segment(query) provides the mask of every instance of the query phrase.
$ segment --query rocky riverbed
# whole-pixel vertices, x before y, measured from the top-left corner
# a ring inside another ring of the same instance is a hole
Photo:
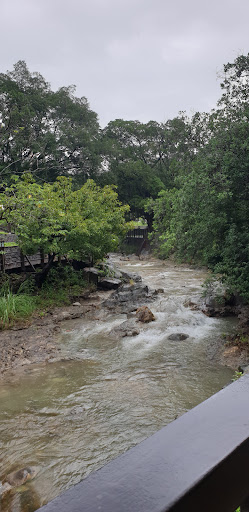
[[[22,323],[0,333],[0,378],[7,377],[13,371],[21,373],[26,370],[26,367],[32,364],[39,364],[59,361],[65,357],[61,353],[61,349],[58,340],[58,335],[61,330],[61,325],[68,320],[75,320],[80,318],[88,320],[97,320],[105,315],[105,311],[109,310],[111,311],[127,313],[135,312],[138,307],[149,301],[153,301],[153,293],[149,291],[148,287],[142,283],[141,277],[136,274],[124,273],[124,283],[119,281],[120,286],[117,291],[103,289],[103,278],[100,283],[100,288],[97,292],[87,293],[81,297],[78,301],[69,306],[56,307],[49,311],[42,317],[35,314],[29,323],[22,324]],[[132,329],[134,333],[133,324],[137,319],[130,319],[127,322],[126,336]],[[115,289],[117,279],[108,279],[105,288],[112,285]],[[122,274],[116,268],[116,272],[120,278]],[[136,325],[136,334],[140,331]],[[124,327],[120,329],[124,331]]]
[[[233,317],[211,317],[203,313],[202,284],[207,271],[150,258],[142,262],[133,257],[124,261],[116,254],[110,259],[121,271],[111,272],[115,287],[123,272],[127,274],[126,283],[120,282],[116,290],[98,290],[67,307],[52,309],[43,318],[35,317],[30,325],[20,326],[0,334],[1,387],[0,392],[0,477],[3,495],[0,508],[4,512],[15,510],[32,512],[109,461],[219,390],[231,381],[234,371],[228,365],[237,369],[244,350],[225,345],[225,335],[232,335],[235,324]]]
[[[135,314],[136,310],[156,298],[158,294],[163,293],[164,290],[160,288],[151,290],[142,281],[141,277],[136,273],[124,273],[127,281],[114,291],[101,289],[86,296],[68,306],[56,307],[49,311],[42,317],[34,316],[28,325],[21,324],[0,333],[0,378],[7,378],[13,372],[24,373],[29,365],[47,363],[59,361],[65,357],[61,352],[61,348],[58,342],[58,336],[61,330],[61,326],[67,321],[81,318],[86,320],[103,318],[107,310],[128,315],[127,319],[110,332],[110,336],[114,337],[135,336],[139,334],[139,320]],[[185,302],[185,306],[193,310],[201,310],[206,315],[214,317],[234,315],[239,318],[238,330],[246,341],[249,331],[249,308],[238,305],[234,306],[216,303],[209,297],[207,301],[197,303],[190,301]],[[246,366],[249,358],[248,345],[238,340],[235,334],[227,338],[221,337],[219,348],[215,348],[215,355],[221,363],[236,369],[240,366]],[[119,278],[123,275],[115,268],[116,274]]]

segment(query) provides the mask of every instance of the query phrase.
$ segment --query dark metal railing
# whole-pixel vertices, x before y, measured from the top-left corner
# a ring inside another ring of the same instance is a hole
[[[249,374],[241,378],[162,429],[152,436],[91,475],[42,508],[42,512],[198,512],[234,512],[238,505],[242,504],[240,512],[248,512],[249,480]]]
[[[137,239],[139,238],[144,239],[148,238],[148,230],[147,226],[142,226],[140,227],[135,228],[132,230],[128,231],[127,236],[126,234],[126,239]]]

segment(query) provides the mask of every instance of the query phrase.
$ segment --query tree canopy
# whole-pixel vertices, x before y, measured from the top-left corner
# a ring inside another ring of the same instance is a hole
[[[101,188],[95,184],[93,180],[88,180],[80,189],[72,190],[72,178],[60,177],[52,184],[46,183],[42,185],[33,181],[29,174],[22,178],[14,177],[14,182],[10,185],[5,187],[4,191],[0,194],[1,209],[0,220],[4,220],[10,224],[17,235],[20,248],[27,254],[35,254],[40,248],[47,254],[51,253],[55,255],[66,255],[70,258],[82,260],[94,260],[102,258],[107,252],[115,250],[118,246],[119,238],[123,236],[129,227],[125,221],[125,214],[130,208],[121,204],[115,191],[111,185]]]
[[[2,216],[8,216],[15,228],[24,252],[31,252],[41,246],[45,252],[67,253],[79,259],[91,254],[93,258],[98,258],[107,251],[115,247],[118,235],[126,230],[124,218],[129,210],[120,203],[130,204],[130,217],[146,216],[150,229],[153,223],[152,240],[160,255],[166,258],[172,251],[179,258],[203,263],[222,275],[232,290],[236,290],[249,301],[249,108],[249,55],[239,55],[234,62],[224,65],[221,81],[221,96],[215,109],[208,113],[197,112],[189,119],[183,111],[175,118],[164,123],[114,120],[101,131],[96,114],[90,108],[86,98],[76,98],[74,86],[63,87],[54,92],[40,73],[30,73],[24,61],[19,61],[11,72],[0,74],[0,175],[3,181],[0,199],[3,206]],[[10,179],[13,174],[22,178]]]
[[[154,238],[160,246],[160,251],[166,256],[173,250],[179,258],[203,263],[222,275],[232,291],[239,291],[248,302],[249,298],[249,134],[248,130],[249,108],[249,85],[248,80],[249,56],[239,56],[233,64],[224,65],[224,80],[222,84],[223,93],[216,109],[211,112],[209,116],[205,116],[205,122],[199,131],[199,136],[202,141],[188,170],[184,170],[179,174],[177,191],[171,198],[171,203],[169,208],[169,192],[160,195],[148,208],[154,209],[155,216],[154,225]]]
[[[71,175],[82,184],[89,178],[93,178],[99,163],[96,149],[99,130],[97,115],[90,109],[86,98],[76,98],[74,86],[64,87],[55,92],[51,90],[50,86],[39,73],[31,73],[24,61],[19,61],[14,66],[14,70],[5,74],[0,73],[0,175],[3,179],[7,179],[13,174],[32,173],[37,180],[54,181],[59,175]]]

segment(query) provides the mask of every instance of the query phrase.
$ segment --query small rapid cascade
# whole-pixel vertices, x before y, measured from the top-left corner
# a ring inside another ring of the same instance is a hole
[[[0,387],[0,479],[8,473],[25,465],[40,467],[37,476],[20,487],[12,490],[2,497],[1,512],[11,512],[15,510],[31,512],[112,459],[125,451],[219,390],[231,380],[233,371],[218,364],[210,355],[214,353],[221,333],[232,331],[234,319],[208,318],[202,312],[183,306],[187,301],[198,302],[202,293],[202,284],[207,272],[153,259],[142,261],[135,258],[126,261],[113,254],[112,261],[127,272],[136,272],[142,276],[143,282],[153,289],[163,289],[152,302],[147,304],[156,318],[152,323],[139,325],[139,335],[122,337],[110,335],[113,330],[127,319],[127,315],[100,309],[95,319],[85,318],[64,322],[58,341],[62,347],[63,360],[43,366],[29,367],[24,375],[11,379]],[[187,335],[186,339],[177,341],[168,337],[176,333]]]

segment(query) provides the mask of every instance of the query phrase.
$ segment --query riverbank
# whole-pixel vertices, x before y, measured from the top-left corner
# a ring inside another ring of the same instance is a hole
[[[103,301],[109,296],[110,292],[98,291],[100,292],[92,292],[84,299],[80,299],[80,302],[74,302],[69,306],[53,307],[41,317],[35,314],[27,323],[20,323],[9,329],[0,332],[0,379],[7,377],[13,372],[20,374],[24,372],[30,365],[47,363],[59,361],[62,359],[60,347],[58,341],[58,335],[61,330],[61,323],[67,320],[72,320],[80,318],[93,319],[97,315]]]
[[[0,332],[0,379],[4,379],[14,373],[19,375],[26,372],[30,365],[45,364],[62,360],[65,356],[61,352],[60,342],[58,342],[62,327],[67,320],[81,319],[90,320],[98,319],[99,313],[104,314],[105,308],[103,304],[113,291],[109,291],[97,290],[99,291],[86,292],[78,301],[72,300],[72,304],[68,306],[52,307],[42,317],[36,314],[26,324],[22,323],[18,324],[11,328]],[[218,347],[211,344],[207,351],[210,357],[213,358],[221,364],[232,368],[235,370],[248,364],[249,356],[248,344],[242,341],[235,334],[227,337],[222,336]],[[129,312],[126,303],[129,302],[129,294],[125,302],[120,304],[125,311]],[[242,315],[241,323],[244,323],[244,329],[247,322],[247,317]],[[176,267],[172,262],[167,262],[167,268]],[[191,309],[194,305],[190,303],[184,305]],[[147,264],[155,260],[152,258],[146,260]],[[195,307],[201,310],[200,304]],[[118,329],[114,334],[120,334]],[[115,314],[115,306],[113,311]]]
[[[248,367],[249,363],[249,306],[246,306],[242,303],[235,305],[222,305],[216,304],[215,308],[206,304],[201,310],[210,317],[223,318],[233,317],[237,319],[237,323],[235,331],[233,333],[223,336],[220,341],[220,346],[217,355],[221,364],[226,365],[236,370],[243,371],[244,368]]]

